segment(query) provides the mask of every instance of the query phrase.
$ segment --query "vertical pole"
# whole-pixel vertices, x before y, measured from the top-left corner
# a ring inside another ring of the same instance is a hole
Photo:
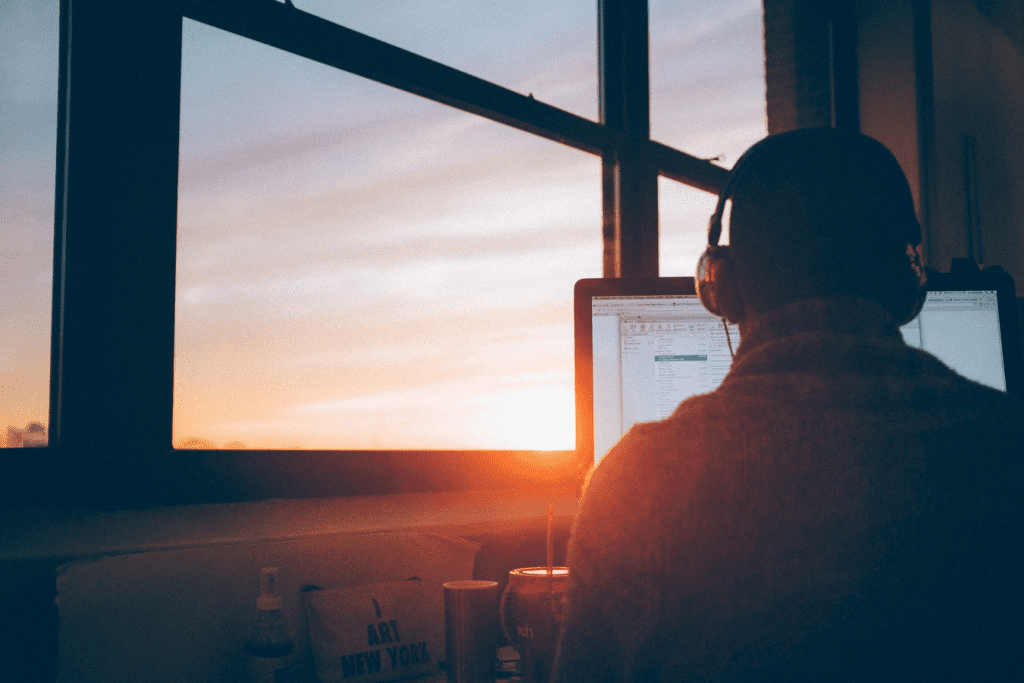
[[[617,175],[616,154],[611,151],[606,151],[602,156],[602,212],[603,260],[602,276],[606,278],[619,277],[619,263],[620,257],[618,236],[619,232],[617,185]]]
[[[647,0],[599,0],[599,90],[601,123],[622,134],[616,148],[604,155],[603,192],[605,250],[604,277],[658,277],[658,238],[657,169],[647,154],[650,131],[649,53]]]
[[[832,5],[829,20],[832,125],[837,128],[856,131],[860,129],[857,66],[856,28],[853,2],[837,2]]]
[[[169,451],[172,409],[178,130],[180,92],[181,14],[176,2],[138,3],[128,0],[67,0],[65,63],[61,77],[62,157],[55,263],[53,386],[51,440],[59,451],[71,491],[84,490],[83,495],[104,495],[109,500],[136,495],[142,472],[152,461],[155,453]]]
[[[919,221],[923,230],[922,263],[929,266],[929,259],[936,257],[936,242],[931,223],[933,190],[932,186],[934,174],[932,167],[935,156],[935,107],[933,67],[931,0],[912,0],[913,22],[913,45],[916,100],[919,186]]]

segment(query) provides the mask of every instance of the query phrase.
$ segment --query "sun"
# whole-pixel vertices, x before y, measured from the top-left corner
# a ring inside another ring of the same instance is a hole
[[[555,387],[542,387],[509,392],[503,396],[501,427],[502,435],[511,449],[536,450],[570,450],[575,448],[575,419],[574,396],[572,391]]]

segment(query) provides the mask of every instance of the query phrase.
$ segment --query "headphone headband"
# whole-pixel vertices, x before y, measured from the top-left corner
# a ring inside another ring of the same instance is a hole
[[[717,246],[721,236],[724,213],[727,201],[731,196],[732,190],[743,164],[750,156],[753,151],[762,142],[759,142],[744,152],[737,160],[729,172],[720,192],[714,212],[709,220],[707,246]]]
[[[844,136],[850,139],[861,139],[863,145],[875,146],[891,158],[891,153],[882,145],[874,139],[859,133],[824,127],[798,129],[769,136],[755,143],[742,154],[730,170],[721,188],[714,212],[709,220],[707,246],[717,246],[721,236],[723,219],[727,201],[730,199],[737,181],[742,175],[742,169],[751,163],[750,159],[760,157],[764,150],[769,150],[779,145],[781,141],[786,141],[796,138],[809,138],[827,136],[839,137]],[[922,243],[922,233],[911,204],[906,236],[907,243],[915,247]]]

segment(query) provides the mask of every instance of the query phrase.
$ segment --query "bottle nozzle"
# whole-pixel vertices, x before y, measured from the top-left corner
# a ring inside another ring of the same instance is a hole
[[[279,569],[276,567],[266,567],[261,569],[260,582],[260,593],[256,603],[259,610],[274,610],[281,609],[282,601],[278,588],[278,581]]]

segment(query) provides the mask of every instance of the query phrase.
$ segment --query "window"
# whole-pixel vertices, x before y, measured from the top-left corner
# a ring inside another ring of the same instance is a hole
[[[364,269],[387,286],[354,285],[367,310],[384,310],[398,325],[392,335],[420,327],[393,310],[394,303],[426,296],[444,313],[446,289],[459,298],[468,284],[450,268],[450,254],[486,253],[471,280],[504,308],[511,278],[538,308],[578,277],[658,274],[658,177],[713,193],[727,174],[721,166],[650,139],[648,85],[648,19],[646,2],[614,0],[599,3],[599,118],[597,122],[574,95],[523,86],[523,80],[452,67],[441,52],[436,62],[341,25],[342,16],[323,18],[284,3],[199,0],[153,5],[128,2],[65,3],[62,10],[61,170],[64,185],[58,204],[57,333],[61,341],[56,357],[51,442],[37,467],[65,473],[64,483],[49,492],[56,501],[81,487],[80,501],[132,505],[522,485],[567,485],[586,467],[570,449],[533,452],[527,442],[387,439],[389,416],[371,402],[362,415],[363,430],[353,438],[302,442],[294,433],[242,436],[226,430],[211,436],[219,449],[203,449],[203,435],[187,426],[189,393],[210,390],[207,406],[216,406],[220,389],[236,399],[238,377],[262,371],[239,347],[264,345],[271,359],[286,349],[309,361],[346,345],[328,323],[292,338],[285,333],[296,316],[321,317],[319,292]],[[287,120],[262,115],[280,107],[298,122],[352,126],[366,102],[382,103],[387,136],[347,136],[344,144],[313,145],[301,156],[272,155],[296,141]],[[325,207],[322,219],[346,228],[330,232],[310,269],[308,235],[252,225],[292,207],[298,223],[317,227],[307,192],[316,183],[349,200],[342,215]],[[481,234],[446,218],[444,240],[426,239],[431,210],[449,204],[465,211],[493,210],[510,195],[494,190],[505,181],[513,198],[492,219],[501,231]],[[508,339],[501,336],[502,320],[485,316],[473,324],[489,328],[499,356],[515,367],[519,353],[560,324],[543,314]],[[288,301],[261,327],[231,273],[249,270],[256,287]],[[413,180],[455,167],[468,169],[451,195],[426,203]],[[508,253],[502,241],[539,243],[551,261],[527,259],[489,281]],[[287,367],[268,393],[253,382],[244,402],[280,404]],[[416,178],[385,166],[389,157],[409,161],[425,150],[430,161]],[[552,370],[526,370],[542,383],[521,385],[520,403],[533,403]],[[197,362],[222,369],[228,382],[198,381]],[[255,201],[262,189],[280,191],[296,203]],[[395,189],[387,200],[360,190],[370,181]],[[369,361],[390,361],[383,344],[360,349]],[[217,69],[245,75],[217,91]],[[443,146],[428,145],[421,126],[432,121]],[[233,332],[216,317],[230,308],[240,313]],[[259,138],[261,158],[244,160],[247,141]],[[267,424],[258,406],[237,420]],[[276,83],[273,103],[257,92],[267,82]],[[202,302],[233,297],[225,309],[205,307]],[[219,343],[227,352],[224,363],[209,363]],[[481,341],[467,341],[463,353],[482,351]],[[314,396],[305,403],[333,409],[328,400]],[[404,230],[410,242],[389,241]],[[493,365],[494,357],[466,362]],[[509,149],[525,155],[510,163]]]
[[[767,134],[765,112],[764,20],[761,0],[734,0],[718,3],[683,3],[670,0],[650,0],[651,106],[651,138],[705,159],[712,158],[728,169],[745,149]]]
[[[601,276],[601,158],[187,19],[184,24],[177,252],[174,437],[176,447],[324,449],[573,449],[575,437],[571,290],[577,278]]]
[[[58,2],[16,0],[0,5],[0,29],[4,37],[0,42],[0,331],[0,448],[43,446],[47,443],[52,285],[55,142],[57,126]]]
[[[726,3],[683,3],[666,0],[650,0],[651,101],[651,138],[730,168],[748,147],[767,135],[762,0],[736,0]],[[716,196],[681,182],[663,177],[659,179],[658,196],[660,234],[659,253],[661,276],[694,276],[697,260],[707,244],[707,222],[716,205]],[[727,235],[723,235],[722,243],[727,244]]]

